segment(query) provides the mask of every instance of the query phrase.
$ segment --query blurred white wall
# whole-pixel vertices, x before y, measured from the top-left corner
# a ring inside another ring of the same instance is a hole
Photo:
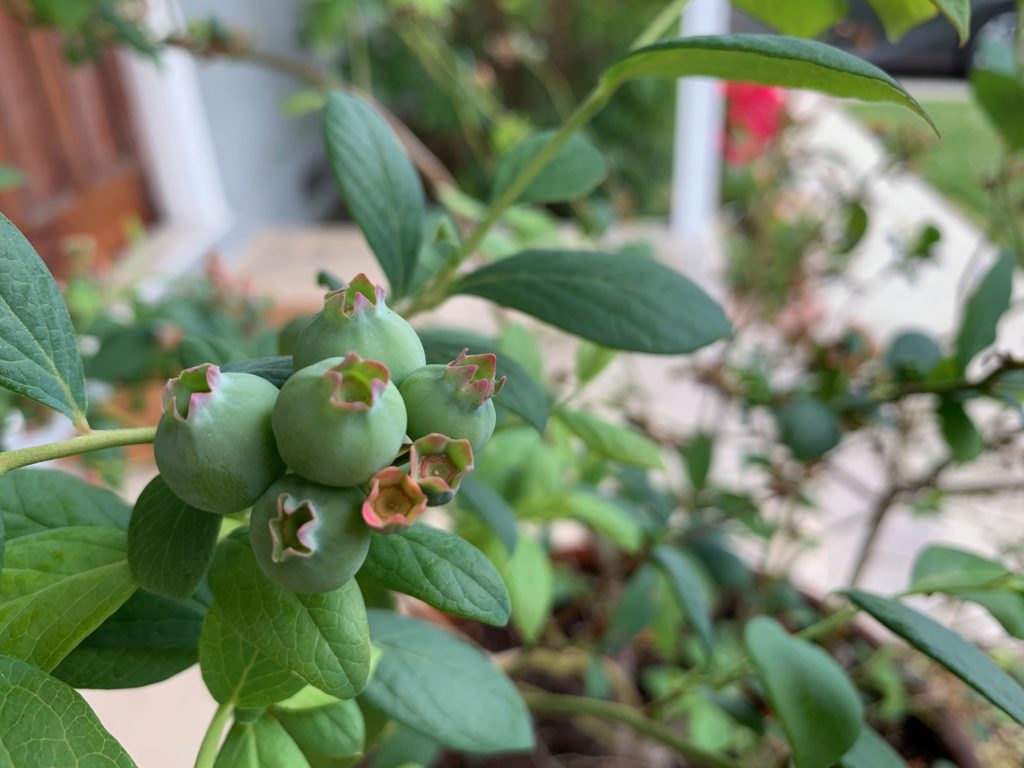
[[[227,61],[201,62],[198,67],[199,85],[217,165],[233,221],[220,245],[228,259],[237,254],[240,246],[256,231],[267,226],[310,222],[321,218],[337,200],[332,184],[321,184],[314,190],[308,188],[312,172],[326,168],[317,117],[288,118],[281,109],[282,101],[292,92],[303,87],[291,79],[250,64]],[[225,27],[244,29],[261,49],[293,56],[304,56],[298,42],[300,0],[254,3],[250,0],[177,0],[186,21],[215,15]]]

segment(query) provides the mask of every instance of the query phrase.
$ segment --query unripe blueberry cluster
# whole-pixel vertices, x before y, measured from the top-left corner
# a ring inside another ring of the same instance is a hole
[[[293,358],[296,370],[280,390],[257,375],[221,371],[214,363],[189,368],[167,383],[153,452],[161,475],[174,493],[194,507],[218,514],[235,514],[251,507],[250,538],[257,561],[270,580],[296,593],[335,590],[351,578],[365,561],[372,529],[386,531],[412,524],[428,505],[447,504],[456,494],[462,477],[473,468],[473,456],[489,439],[496,423],[492,397],[500,391],[505,378],[496,379],[494,354],[467,355],[467,349],[448,365],[426,365],[423,345],[406,320],[386,306],[384,290],[360,274],[343,289],[326,294],[323,310],[306,325],[296,338]]]

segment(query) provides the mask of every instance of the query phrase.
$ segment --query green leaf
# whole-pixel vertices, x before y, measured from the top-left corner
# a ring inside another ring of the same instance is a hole
[[[264,655],[225,623],[219,605],[215,603],[207,612],[199,639],[199,662],[204,682],[214,699],[220,703],[231,703],[240,708],[259,708],[287,699],[304,687],[304,681]]]
[[[735,7],[784,34],[799,37],[816,37],[845,16],[847,9],[845,0],[734,0]]]
[[[977,354],[995,342],[998,323],[1010,305],[1015,256],[1011,250],[1005,250],[971,294],[966,303],[955,343],[955,359],[960,371],[964,370]]]
[[[680,608],[690,625],[697,633],[709,657],[713,654],[714,635],[705,588],[699,573],[683,553],[666,545],[657,545],[652,552],[652,559],[663,571]]]
[[[577,382],[580,387],[590,382],[606,369],[614,360],[618,353],[616,351],[583,339],[577,349],[576,362],[576,370]]]
[[[136,588],[127,563],[125,533],[117,529],[94,527],[73,527],[57,529],[20,537],[7,543],[5,567],[0,585],[0,646],[7,654],[21,658],[49,672],[76,646],[129,598]]]
[[[512,555],[488,547],[487,553],[497,567],[502,576],[510,596],[512,611],[512,622],[527,644],[533,643],[548,620],[554,597],[554,573],[547,553],[541,544],[529,537],[521,537]]]
[[[386,738],[376,747],[372,768],[417,768],[419,766],[433,766],[443,748],[437,742],[422,734],[398,723],[397,727],[388,729]]]
[[[607,174],[607,164],[601,152],[579,134],[573,134],[550,160],[524,191],[517,196],[514,202],[533,203],[546,203],[570,201],[585,197],[603,181]],[[556,131],[544,131],[528,138],[516,146],[501,158],[498,163],[491,199],[497,199],[503,194],[517,177],[537,156],[554,135]]]
[[[862,729],[859,737],[852,748],[841,758],[839,765],[843,768],[907,768],[905,761],[876,731],[865,725]]]
[[[270,714],[277,720],[300,749],[312,768],[347,768],[356,764],[362,756],[366,736],[364,719],[358,704],[353,700],[329,700],[314,706],[292,706],[292,700],[270,710]],[[304,692],[294,698],[303,699]]]
[[[856,743],[862,729],[863,711],[856,691],[837,662],[819,647],[807,641],[789,635],[779,623],[769,617],[758,617],[747,623],[744,633],[745,645],[764,688],[766,696],[781,724],[791,748],[795,768],[829,768]]]
[[[1012,574],[1003,565],[970,552],[954,548],[936,545],[925,548],[917,557],[912,569],[910,590],[928,594],[935,592],[947,592],[965,589],[981,589],[1000,586]]]
[[[953,26],[957,30],[961,46],[966,45],[971,35],[971,21],[972,5],[971,0],[930,0],[939,11]]]
[[[4,768],[25,768],[29,766],[78,766],[94,768],[134,768],[135,764],[114,738],[108,733],[85,701],[71,688],[21,660],[0,655],[0,721],[5,725],[0,731],[0,765]]]
[[[444,612],[498,626],[504,626],[508,621],[511,609],[509,596],[500,576],[486,556],[459,536],[423,525],[417,525],[391,535],[373,535],[368,555],[360,573],[389,589],[411,595]]]
[[[184,600],[194,594],[205,575],[216,544],[223,517],[192,507],[174,495],[160,475],[157,475],[140,494],[133,510],[128,532],[128,557],[133,576],[141,587],[155,593]]]
[[[714,444],[712,436],[705,432],[697,432],[682,446],[680,450],[691,486],[695,492],[701,491],[705,486],[712,464]]]
[[[984,440],[961,403],[949,398],[942,398],[937,410],[942,433],[949,447],[954,460],[959,463],[965,463],[978,457],[984,450]]]
[[[0,164],[0,192],[17,188],[23,185],[25,181],[24,174],[16,168],[8,165]]]
[[[26,239],[6,217],[0,214],[0,315],[0,386],[8,389],[60,412],[78,424],[85,424],[86,398],[84,372],[69,314],[54,279],[41,259]]]
[[[935,128],[931,119],[914,98],[894,79],[880,69],[856,56],[820,42],[773,35],[732,34],[728,35],[695,36],[665,41],[631,51],[605,72],[604,79],[605,87],[614,89],[627,80],[644,77],[677,78],[691,76],[701,76],[766,85],[819,91],[833,96],[855,98],[867,101],[888,101],[908,107]]]
[[[552,513],[565,513],[585,524],[627,552],[636,554],[643,545],[644,532],[637,520],[624,508],[614,501],[595,493],[579,491],[567,494],[560,498],[551,500],[550,509]]]
[[[498,538],[510,554],[515,550],[518,537],[515,512],[501,496],[489,486],[473,476],[468,476],[463,479],[457,498],[459,506],[478,516]]]
[[[532,749],[534,742],[531,717],[514,686],[481,652],[450,634],[428,623],[386,611],[370,610],[369,615],[373,642],[382,652],[379,664],[363,695],[369,702],[394,719],[452,748],[477,753],[492,753]]]
[[[798,397],[778,410],[776,416],[781,441],[790,448],[794,458],[803,461],[812,461],[819,458],[837,446],[841,438],[839,423],[837,417],[826,405],[816,398],[804,395]]]
[[[845,216],[846,217],[844,231],[840,240],[836,245],[836,254],[841,255],[849,254],[861,243],[868,230],[869,222],[869,216],[867,210],[861,201],[853,200],[846,205]]]
[[[965,45],[971,35],[971,26],[970,22],[971,8],[970,0],[868,0],[881,20],[888,39],[892,42],[896,42],[908,32],[941,12],[957,30],[961,45]]]
[[[1014,151],[1024,150],[1024,115],[1019,107],[1024,101],[1024,82],[1020,75],[994,71],[979,68],[972,71],[970,79],[975,99],[982,108],[992,125],[997,129],[1009,148]]]
[[[498,355],[496,375],[508,377],[500,395],[494,401],[497,407],[507,409],[519,415],[539,432],[544,432],[548,416],[548,398],[536,381],[514,360],[507,356]],[[494,339],[459,329],[437,329],[420,332],[428,363],[447,363],[455,359],[465,347],[476,353],[493,351],[498,346]]]
[[[209,576],[210,585],[224,621],[229,627],[270,659],[315,687],[339,698],[352,698],[365,686],[370,667],[370,647],[363,600],[356,582],[352,580],[333,592],[303,595],[288,592],[270,583],[260,569],[248,544],[233,536],[221,542],[215,553]]]
[[[692,352],[731,334],[731,326],[720,306],[695,284],[677,272],[655,261],[641,257],[599,252],[540,250],[522,252],[468,274],[455,284],[450,291],[483,297],[501,305],[522,311],[569,332],[611,348],[660,354],[676,354]]]
[[[498,355],[508,356],[526,371],[528,376],[535,382],[544,380],[544,369],[543,354],[539,347],[534,330],[521,323],[507,323],[502,327],[496,342]]]
[[[197,661],[197,649],[206,606],[196,600],[179,601],[145,592],[140,590],[90,634],[54,669],[53,675],[75,688],[100,689],[119,689],[140,687],[162,681],[186,669]]]
[[[585,411],[560,410],[558,414],[559,419],[592,450],[607,458],[624,464],[646,468],[659,469],[664,467],[660,446],[632,428],[613,424]]]
[[[214,768],[311,768],[309,763],[298,746],[280,723],[270,716],[265,714],[248,723],[234,722],[214,762]]]
[[[1016,577],[1001,564],[967,551],[941,546],[930,546],[921,552],[914,563],[909,591],[928,594],[939,592],[958,599],[972,602],[982,606],[1012,635],[1024,639],[1024,596],[1018,588]]]
[[[86,526],[112,527],[127,531],[132,510],[120,497],[108,490],[86,482],[75,476],[59,470],[27,468],[16,470],[0,477],[0,507],[6,528],[6,535],[9,542],[20,537],[63,527]]]
[[[411,286],[424,231],[424,193],[415,169],[388,125],[374,109],[358,98],[341,92],[334,92],[328,97],[323,123],[327,152],[333,172],[349,212],[360,227],[389,280],[393,297],[402,297]]]
[[[261,377],[272,383],[279,388],[293,375],[294,370],[291,355],[281,356],[263,357],[225,363],[221,367],[222,371],[247,373]]]
[[[935,660],[1021,724],[1024,724],[1024,689],[1014,679],[1001,669],[982,651],[955,633],[926,616],[896,601],[855,590],[845,592],[855,604],[920,651]]]
[[[628,645],[633,638],[649,626],[654,618],[659,581],[657,571],[648,564],[643,564],[632,575],[626,583],[608,621],[607,627],[599,642],[601,652],[608,654],[616,654]]]

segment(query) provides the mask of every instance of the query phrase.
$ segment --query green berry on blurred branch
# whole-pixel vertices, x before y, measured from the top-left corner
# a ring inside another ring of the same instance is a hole
[[[401,450],[406,431],[406,409],[385,365],[377,361],[364,360],[355,352],[344,357],[329,358],[298,371],[284,384],[273,411],[273,429],[281,455],[288,466],[301,476],[329,486],[350,487],[366,482],[379,470],[391,464]]]
[[[500,392],[507,377],[495,378],[496,358],[493,354],[468,355],[464,349],[455,360],[446,365],[436,364],[423,367],[409,375],[399,388],[408,412],[408,435],[415,440],[433,433],[439,433],[453,439],[467,439],[475,452],[479,451],[493,433],[495,425],[495,412],[492,397]]]
[[[326,294],[323,309],[302,329],[294,343],[293,355],[295,368],[300,369],[329,358],[355,353],[366,359],[377,360],[387,366],[395,383],[400,384],[409,373],[425,364],[424,348],[416,332],[406,320],[386,306],[384,287],[372,283],[363,273],[355,277],[346,287]]]
[[[272,485],[254,505],[250,525],[250,538],[257,561],[269,579],[284,588],[297,593],[325,592],[337,589],[354,576],[364,561],[369,547],[370,531],[361,518],[361,507],[365,496],[357,489],[340,489],[323,486],[293,475],[287,475]]]
[[[276,448],[271,423],[271,414],[278,395],[277,387],[265,380],[252,374],[222,372],[217,365],[204,364],[182,371],[179,376],[168,381],[163,396],[163,412],[154,442],[154,453],[157,465],[169,488],[182,500],[199,509],[220,514],[231,514],[249,507],[286,469]]]

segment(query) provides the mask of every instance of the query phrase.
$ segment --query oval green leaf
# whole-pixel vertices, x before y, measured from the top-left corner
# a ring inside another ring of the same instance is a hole
[[[573,134],[560,148],[539,173],[512,202],[539,203],[550,203],[576,200],[585,197],[601,183],[607,174],[607,164],[601,152],[581,135]],[[556,131],[544,131],[528,138],[514,147],[499,160],[491,199],[497,199],[507,190],[522,171],[533,162],[554,135]]]
[[[203,680],[214,699],[223,704],[229,703],[241,708],[255,709],[284,700],[296,693],[305,685],[303,680],[267,657],[240,636],[225,623],[218,605],[214,604],[207,613],[199,639],[199,659]]]
[[[457,498],[458,505],[479,517],[497,537],[508,553],[512,553],[516,549],[518,536],[516,515],[505,499],[492,488],[475,477],[469,476],[463,479]]]
[[[315,687],[338,698],[353,698],[365,685],[370,671],[370,646],[364,603],[356,582],[352,580],[333,592],[303,595],[288,592],[273,585],[260,570],[248,542],[233,536],[221,542],[215,553],[209,576],[210,585],[223,620],[230,628],[270,659]]]
[[[4,726],[0,731],[0,764],[6,768],[23,768],[27,766],[89,766],[93,768],[134,768],[135,764],[121,746],[106,730],[84,699],[72,689],[22,660],[0,655],[0,721]]]
[[[1008,249],[1002,252],[967,300],[955,342],[955,359],[960,371],[964,370],[977,354],[995,342],[998,323],[1009,307],[1011,299],[1013,273],[1016,262],[1016,254]]]
[[[477,753],[490,753],[527,750],[533,748],[532,720],[512,682],[479,651],[461,640],[429,623],[385,611],[371,610],[369,614],[373,643],[381,650],[380,662],[363,695],[369,702],[392,718],[452,748]]]
[[[509,593],[512,609],[511,622],[528,644],[533,643],[548,620],[554,597],[554,574],[547,552],[542,545],[532,538],[522,537],[518,541],[514,552],[510,557],[505,549],[497,546],[487,547],[487,554],[499,569]]]
[[[814,90],[834,96],[896,103],[911,109],[935,129],[934,123],[918,103],[897,81],[877,67],[856,56],[820,42],[776,35],[732,34],[726,35],[693,36],[661,42],[632,51],[607,70],[604,76],[605,88],[614,89],[629,79],[645,77],[677,78],[691,76],[700,76],[765,85]]]
[[[416,525],[397,533],[385,536],[376,534],[372,537],[368,555],[360,573],[389,589],[413,596],[446,613],[502,627],[508,622],[511,609],[509,595],[498,572],[484,554],[457,535],[423,525]]]
[[[142,491],[133,509],[128,532],[128,557],[133,575],[141,587],[157,594],[184,600],[194,594],[205,575],[216,544],[223,517],[194,508],[174,495],[158,474]]]
[[[324,113],[323,128],[330,165],[347,207],[389,279],[393,297],[403,296],[413,284],[414,272],[423,237],[424,199],[422,185],[414,167],[384,119],[360,98],[341,92],[334,92],[329,96]]]
[[[69,313],[53,277],[35,250],[9,219],[0,213],[0,316],[0,386],[8,389],[58,411],[80,425],[85,423],[86,399],[84,371]]]
[[[764,688],[766,696],[781,724],[791,748],[795,768],[829,768],[854,745],[861,733],[863,716],[862,706],[856,691],[839,665],[821,648],[809,642],[789,635],[779,623],[769,617],[758,617],[748,623],[744,632],[745,645]]]
[[[732,0],[735,7],[784,34],[800,37],[816,37],[845,16],[847,9],[845,0]]]
[[[312,768],[348,768],[356,764],[362,756],[365,744],[366,730],[363,715],[355,700],[335,700],[325,697],[329,701],[313,706],[291,706],[292,702],[283,702],[280,706],[271,708],[270,713],[283,727],[303,753]],[[304,698],[302,693],[296,699]]]
[[[119,529],[81,526],[46,531],[18,538],[7,544],[5,566],[0,584],[0,647],[9,655],[21,658],[46,671],[50,671],[132,595],[136,588],[127,563],[125,533]]]
[[[660,469],[664,466],[660,447],[644,435],[632,428],[608,422],[586,411],[560,410],[557,417],[592,450],[611,460],[625,464],[645,468]]]
[[[272,383],[279,388],[292,376],[294,371],[292,357],[289,355],[283,356],[263,357],[224,363],[221,367],[221,371],[247,373],[261,377]]]
[[[265,713],[252,722],[244,723],[235,721],[217,755],[213,768],[312,768],[297,745],[281,724]]]
[[[466,275],[454,285],[451,292],[480,296],[501,305],[522,311],[569,332],[611,348],[659,354],[690,353],[731,334],[731,327],[721,307],[695,284],[677,272],[655,261],[641,257],[598,252],[539,250],[519,253]]]
[[[197,600],[178,601],[139,590],[87,637],[52,671],[54,676],[75,688],[94,689],[120,689],[140,687],[163,681],[191,666],[198,660],[197,649],[206,607]]]
[[[131,512],[130,506],[116,494],[60,470],[26,468],[14,471],[0,478],[0,513],[4,518],[8,541],[27,535],[61,527],[83,526],[112,527],[127,531]]]
[[[840,768],[907,768],[907,764],[899,754],[873,729],[865,725],[862,729],[860,736],[854,745],[842,758],[839,763]]]
[[[714,636],[705,587],[697,570],[683,553],[666,545],[658,545],[652,552],[652,561],[661,568],[671,588],[677,603],[690,625],[696,631],[710,659],[713,650]]]
[[[856,590],[848,590],[847,594],[851,601],[911,645],[943,666],[1019,723],[1024,725],[1024,688],[992,661],[984,652],[955,633],[928,617],[896,601]]]

